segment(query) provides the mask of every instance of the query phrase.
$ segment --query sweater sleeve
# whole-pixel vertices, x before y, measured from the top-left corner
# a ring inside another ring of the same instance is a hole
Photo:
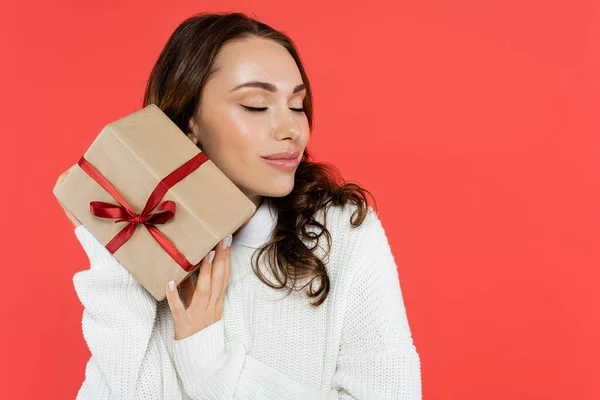
[[[73,278],[74,286],[78,297],[84,307],[82,319],[82,327],[83,335],[91,354],[85,370],[85,378],[77,394],[77,400],[142,399],[158,400],[163,398],[182,399],[174,368],[166,350],[165,345],[155,325],[157,302],[118,261],[82,224],[75,228],[75,234],[89,258],[90,268],[76,273]]]
[[[420,359],[412,340],[402,297],[396,265],[381,223],[372,210],[354,243],[354,278],[348,296],[341,343],[331,390],[323,390],[315,385],[302,383],[252,357],[240,342],[225,342],[224,321],[220,320],[189,337],[174,342],[174,362],[185,390],[192,399],[240,399],[257,398],[269,400],[344,399],[421,400]]]
[[[348,398],[365,399],[384,399],[415,400],[422,399],[420,357],[414,344],[403,299],[397,266],[381,221],[373,210],[370,208],[363,227],[356,236],[356,242],[351,244],[356,250],[353,278],[353,283],[350,290],[343,327],[341,344],[337,362],[337,369],[333,381],[333,386],[348,394]]]

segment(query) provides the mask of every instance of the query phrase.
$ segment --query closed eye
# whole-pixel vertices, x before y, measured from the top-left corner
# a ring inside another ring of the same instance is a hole
[[[240,104],[243,108],[250,112],[262,112],[267,110],[269,108],[265,107],[253,107],[247,106]],[[289,108],[293,111],[298,112],[303,112],[306,110],[303,108]]]

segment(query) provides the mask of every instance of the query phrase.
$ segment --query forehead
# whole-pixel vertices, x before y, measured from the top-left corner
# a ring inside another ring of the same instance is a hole
[[[283,46],[272,40],[252,37],[247,39],[231,41],[227,43],[222,47],[215,60],[215,65],[218,69],[214,76],[215,83],[233,86],[252,80],[271,82],[287,92],[297,85],[303,83],[299,70],[292,56]]]

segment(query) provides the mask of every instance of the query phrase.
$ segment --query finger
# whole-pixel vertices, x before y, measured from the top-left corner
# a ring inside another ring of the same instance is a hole
[[[185,316],[185,308],[180,298],[174,281],[169,281],[171,282],[166,283],[166,295],[169,307],[171,311],[174,320],[179,320]],[[170,289],[173,287],[173,290]]]
[[[210,279],[212,267],[212,263],[215,256],[215,252],[212,249],[204,258],[201,264],[199,273],[194,292],[192,302],[190,306],[199,311],[204,312],[207,306],[210,294]]]
[[[230,277],[230,256],[228,256],[228,259],[225,265],[225,272],[222,286],[220,295],[217,301],[216,307],[217,319],[220,319],[222,315],[223,309],[224,300],[229,281]]]
[[[213,262],[213,265],[211,277],[211,294],[209,302],[209,306],[214,306],[221,293],[223,282],[226,258],[227,253],[227,249],[223,249],[223,243],[227,246],[227,242],[228,238],[226,238],[221,241],[217,247],[215,259]]]
[[[221,296],[223,297],[226,291],[227,287],[229,283],[231,268],[231,254],[232,248],[231,243],[227,249],[226,256],[225,270],[223,282],[221,290]],[[232,238],[231,241],[232,243]]]
[[[186,306],[189,307],[191,303],[192,300],[195,287],[193,280],[193,277],[194,273],[191,273],[181,284],[182,295]]]
[[[210,324],[218,320],[219,315],[217,312],[217,305],[220,295],[223,277],[224,263],[223,256],[217,252],[213,265],[211,277],[211,291],[210,296],[207,307],[206,314],[205,323]],[[224,250],[219,251],[222,253]]]
[[[219,319],[219,315],[217,315],[217,302],[221,294],[221,288],[223,285],[223,277],[225,266],[225,259],[227,248],[231,242],[230,235],[219,242],[215,248],[216,252],[210,279],[210,296],[206,310],[204,322],[208,326]]]
[[[217,298],[215,304],[215,320],[221,319],[223,310],[224,297],[227,286],[229,281],[230,271],[230,263],[231,243],[232,239],[230,236],[227,240],[228,245],[226,249],[222,250],[220,255],[222,260],[220,276],[216,277],[215,282],[215,293],[218,293]],[[213,269],[213,274],[215,273],[216,269],[217,268]]]

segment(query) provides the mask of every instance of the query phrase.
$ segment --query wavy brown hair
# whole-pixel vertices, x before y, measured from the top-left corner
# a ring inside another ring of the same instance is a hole
[[[308,298],[315,298],[313,306],[320,306],[327,297],[331,287],[325,264],[314,252],[321,237],[325,236],[327,243],[326,257],[331,248],[331,236],[325,225],[318,222],[317,213],[329,205],[345,205],[349,202],[357,207],[350,220],[352,226],[359,226],[366,217],[368,210],[367,193],[375,200],[369,191],[353,183],[346,183],[334,166],[313,161],[307,147],[296,171],[294,187],[291,193],[283,197],[266,199],[278,212],[276,225],[268,242],[254,253],[252,265],[255,273],[262,282],[275,289],[289,288],[288,294],[297,287],[299,280],[306,281],[299,289],[308,288]],[[213,62],[222,46],[228,41],[256,37],[271,39],[284,47],[295,60],[306,88],[306,94],[303,105],[311,131],[313,126],[313,114],[311,89],[308,78],[295,45],[288,36],[242,13],[199,13],[183,21],[170,36],[151,72],[146,88],[143,105],[156,104],[185,134],[190,133],[189,120],[199,106],[204,85],[215,72]],[[263,255],[267,257],[269,266],[277,282],[273,283],[267,280],[258,266],[258,259]],[[308,247],[303,240],[310,242],[315,241],[315,246]],[[312,287],[318,280],[319,286]],[[312,228],[316,228],[319,232],[315,233]]]

